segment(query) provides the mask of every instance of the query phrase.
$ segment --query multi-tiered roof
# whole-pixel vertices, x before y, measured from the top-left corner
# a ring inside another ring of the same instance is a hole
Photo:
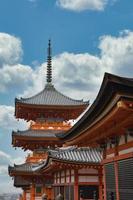
[[[56,135],[60,133],[65,133],[71,127],[69,123],[65,122],[71,119],[76,119],[86,108],[89,104],[89,101],[77,100],[70,98],[56,90],[56,89],[52,83],[52,71],[51,50],[51,44],[49,39],[48,51],[47,68],[46,84],[43,90],[37,94],[29,98],[25,98],[15,99],[15,117],[29,121],[32,120],[37,124],[32,125],[29,130],[13,132],[12,135],[12,143],[14,147],[21,147],[25,150],[29,149],[33,150],[40,147],[52,146],[59,145],[59,147],[62,143]]]

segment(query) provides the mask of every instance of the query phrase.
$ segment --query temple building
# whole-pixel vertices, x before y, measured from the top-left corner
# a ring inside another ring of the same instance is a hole
[[[25,150],[31,150],[33,153],[27,156],[25,163],[19,165],[9,166],[9,175],[14,178],[14,186],[19,187],[23,189],[23,193],[20,197],[20,200],[41,200],[44,193],[47,197],[47,200],[55,200],[59,194],[65,200],[133,200],[133,79],[129,78],[121,77],[107,73],[105,75],[101,87],[97,96],[92,105],[88,109],[89,101],[75,100],[65,96],[56,90],[52,83],[51,47],[49,42],[48,52],[47,73],[47,82],[43,91],[33,97],[25,99],[15,99],[15,114],[16,118],[24,119],[31,122],[28,130],[22,131],[12,132],[12,143],[13,147],[20,147]],[[72,127],[70,120],[78,118],[82,112],[82,116]]]
[[[62,135],[62,137],[65,141],[67,145],[76,145],[80,147],[85,146],[96,147],[100,147],[103,153],[103,158],[101,162],[103,169],[104,196],[104,200],[133,200],[133,79],[121,77],[106,73],[100,90],[97,97],[94,102],[82,118],[68,131],[66,135]]]

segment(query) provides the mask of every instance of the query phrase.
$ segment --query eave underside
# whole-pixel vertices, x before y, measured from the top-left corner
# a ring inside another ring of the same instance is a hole
[[[105,74],[101,87],[97,96],[94,102],[90,107],[88,110],[78,122],[64,135],[62,135],[62,138],[66,141],[72,140],[73,139],[79,135],[84,131],[90,126],[91,126],[99,116],[101,116],[101,113],[104,113],[105,109],[107,108],[109,104],[113,103],[115,97],[118,96],[120,97],[118,98],[129,97],[133,98],[133,79],[130,79],[116,76],[111,74],[105,73]]]
[[[76,106],[47,106],[29,105],[20,103],[16,103],[15,108],[15,114],[16,118],[20,119],[24,119],[28,121],[31,120],[35,121],[38,118],[43,116],[45,118],[60,118],[66,120],[75,119],[87,108],[88,104]]]
[[[40,137],[42,138],[36,137],[28,137],[24,136],[26,137],[20,136],[13,136],[12,143],[13,147],[20,147],[25,150],[31,150],[33,151],[34,149],[43,148],[51,147],[60,146],[58,147],[62,146],[63,142],[64,141],[61,141],[57,138],[53,137],[55,138],[50,137],[52,138],[48,137],[47,138],[43,137],[45,138]]]
[[[133,119],[133,100],[123,100],[125,99],[122,100],[117,102],[117,103],[110,111],[106,116],[100,119],[102,120],[96,121],[98,120],[95,121],[89,126],[85,129],[82,130],[78,136],[67,141],[66,142],[67,145],[74,145],[76,144],[80,146],[93,146],[98,144],[106,138],[106,139],[112,137],[112,136],[121,135],[126,132],[127,129],[129,128],[133,128],[133,123],[132,125]]]

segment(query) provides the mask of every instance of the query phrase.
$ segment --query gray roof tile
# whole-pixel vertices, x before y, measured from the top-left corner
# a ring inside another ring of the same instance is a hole
[[[34,172],[38,170],[44,165],[45,161],[46,160],[42,161],[39,163],[26,163],[18,165],[13,164],[15,165],[12,167],[13,166],[9,166],[9,173],[14,171],[17,172]]]
[[[53,157],[51,158],[56,159],[64,161],[76,162],[89,163],[100,163],[101,159],[102,159],[102,155],[100,150],[99,149],[86,147],[87,148],[75,148],[69,149],[69,148],[64,150],[64,149],[55,150],[51,150],[49,151],[50,157]]]
[[[56,139],[56,134],[64,133],[66,131],[58,130],[51,130],[53,129],[45,130],[37,130],[33,129],[35,130],[28,129],[30,130],[20,131],[16,131],[18,132],[13,131],[12,135],[15,136],[20,136],[35,137],[44,137],[42,138],[46,137],[44,138],[55,137]]]
[[[75,100],[64,95],[55,89],[55,87],[51,84],[46,84],[45,88],[41,92],[36,95],[29,98],[23,98],[17,99],[14,101],[26,104],[43,105],[53,105],[60,106],[58,105],[67,106],[73,106],[88,105],[89,103],[89,101],[84,102],[83,100]]]
[[[73,162],[74,164],[78,163],[89,164],[100,164],[100,163],[102,159],[102,155],[100,150],[99,149],[86,147],[87,148],[81,148],[69,147],[65,149],[64,149],[48,150],[49,154],[48,159],[35,164],[31,163],[26,163],[19,165],[14,165],[14,167],[9,166],[9,174],[14,171],[17,172],[39,172],[40,169],[47,167],[48,163],[49,162],[47,162],[50,157],[50,162],[53,160],[57,160],[61,162],[65,161],[68,162]]]

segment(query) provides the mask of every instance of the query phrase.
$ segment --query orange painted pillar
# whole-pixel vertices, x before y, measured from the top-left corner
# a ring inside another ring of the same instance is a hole
[[[44,184],[43,189],[43,195],[45,193],[46,195],[46,188]]]
[[[103,182],[102,177],[103,179],[102,174],[102,170],[100,168],[99,173],[99,200],[103,200]]]
[[[119,188],[118,175],[118,165],[117,160],[114,164],[115,170],[115,176],[116,190],[116,199],[119,200],[120,200],[119,192]]]
[[[74,200],[78,200],[79,198],[78,184],[78,170],[75,170],[75,174],[74,172],[75,177],[74,188]]]
[[[35,184],[33,183],[32,182],[30,195],[32,196],[30,196],[30,200],[35,200]]]
[[[23,193],[23,200],[26,200],[26,190],[24,190]]]

